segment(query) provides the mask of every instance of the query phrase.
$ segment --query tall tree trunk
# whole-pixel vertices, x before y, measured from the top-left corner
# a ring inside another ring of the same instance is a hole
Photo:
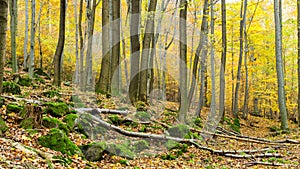
[[[43,69],[43,56],[42,49],[41,34],[41,16],[44,2],[42,1],[44,0],[41,0],[40,3],[40,7],[38,15],[38,19],[37,23],[38,27],[38,36],[39,52],[39,68],[42,69]]]
[[[25,21],[25,30],[24,45],[24,55],[23,68],[26,69],[28,68],[28,56],[27,49],[28,41],[28,37],[29,21],[29,13],[28,0],[25,0],[25,18],[26,16]]]
[[[180,14],[179,27],[180,35],[179,33],[180,49],[180,96],[180,100],[179,119],[180,122],[184,123],[186,118],[186,114],[188,110],[187,90],[187,27],[186,23],[187,17],[187,8],[188,4],[186,0],[180,0]]]
[[[287,112],[286,105],[285,93],[284,84],[284,77],[282,61],[282,36],[281,17],[281,11],[280,13],[281,7],[281,0],[274,0],[274,8],[275,28],[275,34],[276,54],[276,69],[277,73],[278,89],[278,103],[281,116],[281,129],[283,130],[287,130],[288,128]]]
[[[147,102],[147,88],[148,76],[147,78],[148,72],[148,62],[150,50],[151,42],[153,37],[154,23],[155,12],[156,10],[157,0],[151,0],[148,8],[148,12],[146,22],[146,27],[143,42],[143,46],[141,62],[141,66],[142,70],[140,70],[140,74],[139,95],[139,100],[145,102]]]
[[[130,60],[131,62],[130,80],[129,91],[129,98],[132,104],[138,100],[139,82],[139,76],[140,56],[140,40],[139,35],[140,37],[139,30],[140,19],[141,15],[140,10],[140,5],[141,1],[139,0],[130,0],[131,4],[130,6],[131,10],[130,15],[131,16],[130,21],[130,32],[131,52]]]
[[[221,120],[222,122],[225,115],[225,88],[226,88],[225,84],[225,79],[226,63],[227,45],[227,38],[226,19],[226,0],[221,0],[222,18],[222,54],[221,58],[220,77],[220,88],[219,107],[219,115],[221,118]]]
[[[241,3],[240,19],[241,18],[242,18],[240,22],[240,49],[238,65],[237,80],[235,90],[234,107],[233,111],[233,115],[236,117],[238,117],[239,108],[238,107],[239,95],[239,91],[241,76],[241,70],[243,54],[244,46],[243,44],[244,40],[243,32],[244,28],[244,24],[246,20],[246,18],[247,0],[243,0]]]
[[[79,37],[80,43],[79,41],[80,53],[80,61],[79,65],[80,63],[79,70],[79,75],[80,79],[79,77],[80,90],[83,90],[84,86],[84,41],[82,27],[82,23],[83,7],[83,0],[80,0],[79,15],[78,23],[79,31]]]
[[[78,17],[77,19],[78,15],[78,3],[77,5],[78,1],[76,0],[74,2],[74,15],[76,28],[75,33],[75,40],[76,38],[75,47],[76,48],[75,51],[76,60],[75,71],[75,78],[74,82],[77,86],[79,84],[79,80],[80,76],[79,77],[80,73],[79,75],[80,68],[79,51],[79,32]]]
[[[111,63],[111,58],[110,53],[111,55],[110,44],[107,42],[110,42],[110,33],[109,27],[110,29],[109,8],[109,0],[103,0],[102,3],[102,59],[101,70],[99,80],[96,87],[96,91],[97,93],[101,93],[108,94],[110,91],[110,81]]]
[[[111,91],[112,95],[118,95],[120,94],[120,90],[119,88],[120,84],[119,80],[120,72],[119,66],[120,62],[120,7],[121,3],[120,0],[116,0],[112,1],[112,47],[111,74]]]
[[[65,25],[66,7],[66,0],[60,0],[60,20],[59,33],[59,37],[57,46],[56,51],[54,57],[54,79],[53,84],[59,87],[60,87],[61,83],[61,68],[62,70],[61,60],[64,47],[65,37]]]
[[[208,5],[208,0],[206,0],[204,1],[203,10],[203,15],[201,27],[201,33],[200,40],[198,46],[196,50],[193,66],[192,71],[192,81],[190,89],[188,95],[188,106],[189,108],[193,97],[196,83],[197,72],[198,68],[198,63],[201,56],[201,64],[202,62],[201,68],[201,72],[203,72],[203,74],[201,74],[201,86],[202,86],[200,90],[202,89],[202,94],[204,90],[204,80],[202,79],[205,79],[205,66],[202,65],[204,65],[206,61],[207,46],[208,23],[208,20],[207,22],[209,12]],[[199,104],[200,111],[201,111],[203,102],[203,98],[202,96],[202,100]],[[197,112],[198,117],[200,113],[201,112]]]
[[[298,64],[297,62],[298,66],[298,124],[300,128],[300,0],[297,0],[297,20],[298,36],[298,62],[297,60]]]
[[[10,21],[11,39],[11,45],[12,63],[12,72],[15,73],[18,71],[17,57],[16,54],[16,45],[17,27],[17,0],[9,0],[10,16]]]
[[[6,50],[6,40],[7,22],[8,8],[8,4],[7,0],[0,0],[0,93],[2,93],[2,86],[4,74],[4,61]]]
[[[244,24],[244,32],[245,44],[244,59],[245,75],[245,89],[244,98],[243,115],[243,119],[247,119],[248,111],[248,90],[249,86],[248,81],[249,81],[248,76],[248,70],[247,59],[249,50],[247,33],[246,26],[246,21]]]
[[[35,11],[36,7],[35,0],[32,0],[31,3],[31,30],[30,37],[31,35],[30,46],[30,50],[29,67],[29,75],[32,79],[33,76],[34,66],[34,62],[35,54],[34,56],[35,50],[35,28],[36,30],[35,23]]]

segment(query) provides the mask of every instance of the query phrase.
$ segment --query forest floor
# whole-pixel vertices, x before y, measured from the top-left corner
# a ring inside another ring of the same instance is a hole
[[[247,120],[239,119],[239,125],[240,134],[233,130],[234,119],[230,116],[226,116],[226,120],[223,125],[219,125],[212,139],[201,141],[201,136],[197,137],[201,133],[207,113],[209,112],[208,108],[204,109],[202,116],[204,117],[194,124],[189,125],[193,136],[181,140],[179,145],[166,150],[154,143],[150,146],[148,151],[152,151],[152,155],[147,155],[138,153],[133,159],[107,153],[103,154],[100,161],[87,161],[82,155],[68,155],[43,147],[39,143],[38,138],[48,133],[50,129],[42,126],[31,129],[24,129],[20,127],[21,118],[19,112],[7,111],[8,104],[13,103],[17,103],[23,106],[34,101],[42,107],[45,102],[63,102],[74,106],[72,99],[73,95],[78,95],[84,102],[85,107],[90,108],[96,108],[114,110],[127,110],[129,115],[113,115],[109,113],[100,116],[106,121],[113,125],[130,133],[140,133],[160,135],[164,135],[167,129],[178,123],[176,120],[176,112],[172,111],[178,108],[177,104],[170,102],[159,102],[155,103],[155,113],[160,114],[156,119],[151,118],[145,121],[137,121],[136,125],[126,125],[126,123],[116,122],[120,119],[131,122],[134,116],[129,116],[137,110],[127,104],[122,104],[124,99],[107,98],[101,95],[95,95],[91,93],[82,93],[74,91],[72,84],[65,83],[60,89],[53,87],[50,80],[44,79],[35,79],[34,84],[40,81],[37,85],[21,86],[21,94],[14,95],[5,93],[1,96],[5,99],[4,104],[0,110],[2,117],[9,128],[0,139],[0,168],[132,168],[136,169],[141,168],[239,168],[300,168],[300,131],[296,124],[289,122],[290,132],[282,132],[275,126],[280,126],[279,121],[249,115]],[[116,144],[123,139],[131,141],[130,137],[134,140],[139,138],[139,136],[125,136],[123,138],[121,133],[116,131],[107,138],[104,136],[93,138],[89,137],[83,137],[82,133],[74,131],[67,134],[68,136],[78,147],[84,145],[101,140],[104,137],[106,141],[115,141]],[[16,81],[17,77],[6,72],[5,81]],[[42,117],[50,117],[49,114],[43,113]],[[161,109],[157,108],[159,104],[162,104]],[[45,93],[53,93],[45,96]],[[25,76],[21,73],[20,77]]]

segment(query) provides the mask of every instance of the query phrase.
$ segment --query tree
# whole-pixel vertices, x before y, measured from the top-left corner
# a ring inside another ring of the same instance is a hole
[[[143,46],[141,62],[141,66],[140,66],[143,70],[138,71],[140,72],[139,95],[139,100],[145,102],[147,102],[147,93],[148,69],[148,63],[151,43],[153,39],[154,27],[154,20],[157,2],[157,0],[151,0],[149,4],[147,17],[146,21],[146,25],[143,42]]]
[[[57,46],[56,51],[54,57],[54,79],[53,84],[59,87],[60,87],[61,83],[61,75],[62,63],[61,65],[62,58],[61,60],[64,47],[65,39],[65,25],[66,7],[66,0],[60,0],[60,20],[59,33],[59,37]]]
[[[17,0],[9,0],[10,16],[10,20],[11,38],[11,45],[12,63],[12,72],[15,73],[18,71],[17,57],[16,54],[16,43],[17,25],[18,21],[17,16]]]
[[[180,0],[180,12],[179,29],[180,33],[179,38],[180,42],[180,102],[179,117],[179,121],[183,123],[185,123],[184,122],[186,118],[186,114],[188,110],[187,90],[187,26],[186,22],[187,18],[187,8],[188,4],[186,0]]]
[[[2,93],[2,85],[4,74],[4,61],[6,50],[6,40],[7,22],[8,8],[8,4],[7,0],[0,0],[0,93]]]
[[[80,74],[79,75],[80,67],[79,50],[79,30],[78,17],[77,19],[78,15],[78,1],[76,0],[74,2],[74,13],[76,29],[75,30],[75,40],[76,38],[75,46],[76,50],[75,48],[76,61],[75,74],[75,78],[74,82],[77,86],[79,84]]]
[[[111,68],[111,91],[112,95],[119,95],[120,93],[120,88],[119,90],[120,84],[119,78],[120,74],[120,70],[119,68],[120,60],[120,16],[120,7],[121,3],[120,0],[113,0],[112,3],[112,46]]]
[[[276,65],[278,92],[278,102],[281,118],[281,129],[283,130],[287,130],[288,128],[288,124],[287,115],[285,94],[284,83],[284,77],[282,61],[282,35],[281,16],[281,0],[274,0],[274,8],[275,28],[275,39],[276,49],[275,47],[276,55]]]
[[[23,68],[26,69],[28,68],[28,56],[27,49],[28,37],[29,21],[29,16],[28,12],[29,14],[28,10],[29,12],[28,5],[28,0],[25,0],[25,17],[26,15],[25,24],[25,30],[24,45],[24,55]]]
[[[82,23],[83,7],[83,0],[80,0],[79,14],[78,18],[79,17],[78,21],[79,23],[78,22],[79,32],[79,40],[80,54],[79,71],[80,79],[79,77],[79,82],[80,90],[83,90],[84,86],[84,73],[83,69],[84,63],[84,43],[82,27]]]
[[[233,115],[236,117],[238,117],[238,110],[239,92],[240,83],[241,75],[241,70],[243,54],[244,46],[244,28],[244,24],[246,20],[247,1],[248,0],[243,0],[242,2],[241,0],[240,18],[242,18],[240,21],[240,47],[239,56],[238,65],[237,78],[235,90],[234,105],[233,111]]]
[[[38,36],[39,52],[39,68],[42,69],[43,69],[43,55],[42,48],[41,33],[41,19],[42,11],[44,3],[43,0],[41,0],[40,3],[40,8],[39,10],[37,23],[38,27]]]
[[[226,63],[227,45],[227,38],[226,19],[226,0],[221,0],[221,5],[222,23],[222,54],[221,58],[220,77],[220,88],[219,107],[219,114],[221,117],[221,121],[223,121],[225,114],[225,83],[225,77]]]
[[[111,52],[109,43],[106,43],[110,41],[109,31],[110,33],[109,26],[110,22],[109,21],[109,0],[103,0],[102,3],[102,61],[100,75],[99,80],[96,86],[96,91],[97,93],[101,93],[108,94],[110,91],[110,73],[111,61],[110,56]]]
[[[297,0],[297,20],[298,36],[298,124],[300,128],[300,0]]]
[[[130,32],[131,52],[130,60],[131,62],[130,80],[129,91],[129,98],[132,103],[136,102],[138,99],[139,81],[139,77],[140,55],[140,40],[139,36],[140,36],[139,32],[140,16],[140,0],[131,0],[130,3],[130,10],[131,8],[130,17],[131,15],[130,22]]]
[[[32,0],[31,3],[31,29],[30,38],[31,36],[30,41],[30,50],[29,67],[29,75],[32,79],[33,76],[34,64],[35,43],[35,28],[36,30],[35,23],[35,9],[36,7],[35,0]]]

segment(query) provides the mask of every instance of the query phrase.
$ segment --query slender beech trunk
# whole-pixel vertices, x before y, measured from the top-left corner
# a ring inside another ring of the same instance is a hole
[[[40,3],[40,8],[39,10],[37,23],[38,27],[38,36],[39,52],[39,68],[42,69],[43,69],[43,55],[42,48],[41,33],[41,16],[44,3],[43,0],[41,0]]]
[[[6,40],[7,24],[8,6],[8,1],[6,0],[0,0],[0,93],[2,93],[2,86],[4,74],[4,62],[6,50]]]
[[[238,106],[239,96],[239,91],[241,76],[242,58],[243,58],[244,40],[244,38],[243,33],[246,14],[247,4],[247,0],[243,0],[241,3],[240,16],[240,18],[242,18],[240,22],[240,49],[238,65],[237,80],[235,88],[235,93],[234,104],[233,115],[238,118],[238,114],[239,110]]]
[[[297,0],[297,20],[298,36],[298,62],[297,60],[298,64],[297,62],[298,66],[298,124],[300,128],[300,0]]]
[[[17,17],[17,0],[9,0],[10,16],[10,21],[11,39],[11,46],[12,64],[12,72],[15,73],[18,71],[17,57],[16,52],[16,45],[17,27],[18,20]]]
[[[36,7],[35,0],[32,0],[31,3],[31,30],[30,37],[31,35],[30,42],[30,50],[29,67],[29,75],[32,79],[33,76],[34,66],[34,62],[35,54],[34,56],[35,46],[35,28],[36,30],[35,23],[35,11]]]
[[[147,78],[148,72],[148,66],[149,62],[148,62],[150,50],[151,43],[153,39],[154,21],[155,14],[157,2],[157,0],[151,0],[148,8],[148,12],[146,22],[146,27],[143,42],[143,46],[141,62],[141,68],[144,70],[140,70],[140,75],[139,94],[139,100],[145,102],[147,102],[147,88],[148,76]]]
[[[226,19],[226,0],[221,0],[222,18],[222,54],[221,58],[220,77],[220,88],[219,107],[219,114],[221,118],[221,121],[223,121],[225,114],[225,90],[226,86],[225,79],[226,63],[227,47],[227,38]]]
[[[65,25],[66,7],[66,0],[60,0],[60,20],[59,33],[59,37],[57,46],[56,51],[54,57],[54,79],[53,84],[59,87],[60,87],[61,83],[61,71],[62,69],[61,60],[64,47],[65,37]]]
[[[23,68],[26,69],[28,68],[28,54],[27,50],[28,38],[29,20],[29,13],[28,0],[25,0],[25,18],[26,16],[25,21],[25,30],[24,45],[24,55]]]
[[[76,64],[75,71],[75,78],[74,82],[77,86],[79,84],[79,80],[80,76],[79,77],[80,73],[79,75],[80,68],[79,51],[79,32],[78,17],[77,19],[78,15],[78,3],[77,5],[78,1],[76,0],[74,2],[74,15],[76,28],[75,29],[75,40],[76,38],[75,47]]]
[[[207,19],[208,19],[209,12],[208,5],[208,0],[205,0],[204,2],[203,11],[203,15],[201,27],[201,34],[199,44],[196,50],[193,66],[192,71],[192,81],[190,89],[188,95],[188,106],[189,108],[193,97],[196,83],[196,79],[197,75],[198,63],[201,56],[201,73],[202,71],[201,78],[201,90],[200,88],[202,94],[201,99],[202,100],[199,104],[199,111],[201,111],[203,103],[203,98],[204,94],[203,93],[204,89],[205,69],[206,69],[204,65],[206,64],[207,46],[208,23]],[[197,112],[198,117],[200,113],[201,112]]]
[[[84,73],[83,69],[84,65],[84,43],[82,27],[82,23],[83,7],[83,0],[80,0],[79,18],[78,25],[79,29],[79,35],[80,45],[79,43],[80,51],[80,61],[79,72],[80,76],[79,81],[80,90],[83,90],[84,86]]]
[[[283,130],[287,130],[288,128],[287,112],[286,105],[285,93],[284,84],[284,77],[282,61],[282,35],[281,16],[281,11],[280,13],[281,7],[281,0],[274,0],[274,9],[275,27],[275,31],[276,57],[276,69],[277,73],[278,89],[278,103],[281,116],[281,129]]]

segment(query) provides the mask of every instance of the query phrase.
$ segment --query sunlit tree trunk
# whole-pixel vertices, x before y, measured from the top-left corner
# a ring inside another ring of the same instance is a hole
[[[178,117],[180,122],[184,123],[186,118],[186,114],[188,110],[187,90],[187,26],[186,22],[187,18],[187,8],[188,4],[186,0],[180,0],[180,14],[179,27],[180,35],[179,33],[180,53],[180,101],[180,106],[179,113]]]
[[[76,38],[75,47],[75,51],[76,61],[75,74],[75,78],[74,83],[78,85],[79,83],[79,78],[80,78],[79,74],[80,68],[79,51],[79,32],[78,17],[77,19],[78,15],[78,3],[77,5],[78,1],[76,0],[74,2],[74,15],[76,28],[75,33],[75,40]]]
[[[54,57],[54,79],[53,84],[59,87],[60,87],[61,83],[61,73],[62,67],[61,60],[64,47],[65,37],[65,25],[66,7],[66,0],[60,0],[60,20],[59,33],[59,37],[57,46],[56,51]]]
[[[188,96],[188,106],[189,108],[194,94],[196,83],[197,72],[198,68],[198,64],[200,57],[202,57],[201,60],[202,63],[206,62],[205,50],[208,50],[203,48],[206,48],[207,42],[208,25],[207,20],[209,12],[208,7],[208,0],[206,0],[204,1],[203,10],[203,14],[201,26],[201,33],[200,40],[198,46],[196,50],[193,67],[192,70],[192,75],[191,77],[192,81],[190,90]],[[202,68],[204,73],[205,69],[201,64],[201,70]],[[199,112],[196,113],[200,116],[200,112]],[[204,90],[204,83],[203,84],[203,92]],[[201,109],[202,105],[199,107],[200,109],[201,112]],[[200,103],[198,104],[202,104],[204,103]],[[204,80],[202,81],[204,82]],[[203,77],[204,79],[204,76]]]
[[[278,91],[278,100],[279,108],[281,116],[281,128],[282,130],[286,130],[288,129],[288,125],[287,114],[285,93],[284,84],[284,77],[282,61],[282,36],[281,17],[280,13],[281,7],[281,0],[274,0],[274,9],[275,27],[275,31],[276,57],[276,69],[277,73]]]
[[[25,0],[25,18],[26,16],[25,21],[25,29],[24,44],[24,55],[23,68],[26,69],[28,68],[28,63],[27,65],[28,58],[27,47],[28,41],[28,37],[29,21],[29,13],[28,0]]]
[[[240,18],[243,18],[240,21],[240,49],[238,65],[237,78],[235,89],[234,106],[233,111],[233,115],[236,117],[238,117],[239,108],[238,107],[239,95],[239,91],[241,76],[241,71],[243,55],[244,45],[244,38],[243,33],[246,14],[247,4],[247,0],[243,0],[241,3],[240,16]]]
[[[300,0],[297,0],[297,20],[298,36],[298,124],[300,128]]]
[[[131,64],[130,77],[129,94],[129,98],[132,103],[136,102],[138,100],[139,82],[139,77],[140,55],[140,47],[139,28],[141,14],[140,11],[140,5],[141,1],[139,0],[130,0],[131,4],[130,6],[131,10],[130,15],[130,32],[131,52],[130,60]]]
[[[10,17],[10,21],[11,39],[11,46],[12,64],[12,72],[15,73],[18,71],[17,57],[16,54],[16,45],[17,27],[18,20],[17,17],[17,0],[9,0],[9,5]]]
[[[36,8],[35,0],[32,0],[31,3],[31,28],[30,37],[31,35],[30,42],[30,51],[29,66],[28,64],[29,68],[29,75],[32,79],[33,75],[34,68],[35,48],[35,28],[36,30],[35,23],[35,6]]]
[[[6,50],[6,41],[7,23],[8,8],[8,4],[7,0],[0,0],[0,93],[2,93],[2,85],[4,74],[4,61]]]
[[[147,74],[148,76],[148,70],[147,72],[149,62],[148,62],[150,50],[151,43],[153,39],[154,21],[155,14],[157,2],[157,0],[151,0],[149,4],[147,17],[146,22],[145,35],[144,33],[143,46],[141,62],[141,68],[144,70],[140,70],[140,74],[139,93],[139,100],[145,102],[147,102],[147,85],[148,79]]]
[[[222,54],[221,58],[220,77],[220,88],[219,107],[219,114],[221,118],[221,121],[223,121],[225,114],[225,90],[226,86],[225,79],[226,61],[227,49],[227,38],[226,19],[226,0],[221,0],[222,18]]]
[[[83,8],[83,0],[80,0],[78,21],[79,35],[79,45],[80,51],[79,58],[80,56],[79,67],[79,82],[80,90],[83,90],[84,80],[84,68],[83,70],[84,66],[84,42],[82,26],[82,22]]]
[[[110,25],[109,12],[109,0],[102,0],[102,61],[100,75],[99,80],[96,86],[96,92],[98,93],[102,93],[106,94],[110,92],[110,82],[111,62],[111,58],[110,53],[111,55],[110,44],[108,43],[110,40],[110,33],[109,27],[110,29],[109,23]]]
[[[42,69],[43,69],[43,54],[42,49],[41,34],[41,16],[44,3],[43,0],[41,0],[40,3],[40,8],[39,10],[37,23],[38,27],[38,36],[39,52],[39,68]]]

